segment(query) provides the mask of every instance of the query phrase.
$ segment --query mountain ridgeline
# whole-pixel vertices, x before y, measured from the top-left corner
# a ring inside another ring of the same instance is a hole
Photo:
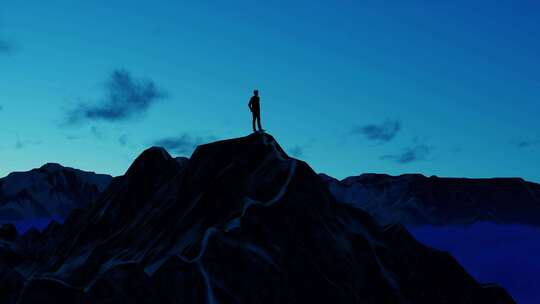
[[[347,178],[340,181],[326,175],[320,174],[338,201],[349,204],[366,210],[380,222],[386,224],[397,222],[411,226],[424,225],[436,225],[467,224],[480,221],[487,221],[502,224],[515,224],[540,226],[540,185],[525,181],[520,178],[502,178],[480,179],[426,177],[419,174],[407,174],[399,176],[391,176],[384,174],[364,174]]]
[[[66,217],[72,209],[85,207],[92,201],[107,187],[111,180],[112,176],[79,170],[52,163],[48,163],[39,168],[26,172],[14,172],[5,177],[0,179],[0,222],[10,222],[40,218]]]
[[[34,230],[24,235],[0,242],[0,303],[39,303],[371,303],[482,303],[505,304],[514,302],[504,289],[495,285],[478,283],[448,254],[425,246],[415,240],[402,225],[380,226],[367,212],[337,202],[322,179],[305,162],[289,157],[269,134],[253,134],[246,137],[216,142],[199,146],[190,158],[172,158],[164,149],[153,147],[143,152],[123,176],[114,178],[108,188],[86,209],[73,211],[62,224],[52,223],[41,233]]]

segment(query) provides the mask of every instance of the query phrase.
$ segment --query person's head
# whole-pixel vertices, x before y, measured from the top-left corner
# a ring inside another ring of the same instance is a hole
[[[255,96],[258,96],[259,91],[258,90],[254,90],[253,93]]]

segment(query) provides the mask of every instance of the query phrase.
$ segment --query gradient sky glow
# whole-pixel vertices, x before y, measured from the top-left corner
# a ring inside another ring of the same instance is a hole
[[[0,10],[0,175],[41,166],[44,162],[56,162],[81,169],[120,175],[143,149],[162,139],[176,137],[196,143],[250,134],[251,117],[246,105],[253,88],[260,89],[263,125],[285,149],[310,163],[315,170],[341,178],[366,172],[397,174],[417,172],[429,175],[476,177],[517,176],[540,182],[540,3],[536,1],[374,1],[173,1],[143,1],[3,0]],[[65,125],[67,114],[79,104],[100,105],[106,97],[105,85],[113,72],[124,69],[135,81],[152,81],[164,96],[149,105],[147,111],[121,121],[88,120],[76,125]],[[366,126],[376,127],[398,123],[399,129],[391,136],[370,138]]]

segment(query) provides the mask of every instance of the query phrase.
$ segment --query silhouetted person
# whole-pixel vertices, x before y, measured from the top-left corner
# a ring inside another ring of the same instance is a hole
[[[260,113],[260,99],[258,95],[258,90],[254,90],[253,93],[254,94],[250,99],[248,105],[252,113],[253,119],[252,124],[254,132],[258,132],[257,131],[255,123],[257,120],[258,131],[260,132],[264,131],[262,128],[261,124]]]

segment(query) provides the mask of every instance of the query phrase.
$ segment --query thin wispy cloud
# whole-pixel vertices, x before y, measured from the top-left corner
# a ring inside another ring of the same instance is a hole
[[[0,39],[0,54],[7,54],[12,52],[13,50],[13,45],[7,41],[1,38]]]
[[[401,125],[400,121],[396,120],[388,120],[384,122],[379,124],[369,124],[361,126],[357,126],[352,129],[350,133],[361,135],[367,139],[372,141],[383,142],[388,142],[395,138],[401,129]]]
[[[73,140],[77,140],[81,138],[79,136],[71,135],[67,135],[64,137],[68,140],[72,141]]]
[[[99,140],[103,140],[105,136],[104,135],[102,131],[98,128],[96,126],[92,126],[90,130],[90,132],[95,138]]]
[[[152,80],[144,79],[134,79],[130,73],[123,69],[119,69],[112,72],[104,87],[104,97],[102,101],[98,103],[84,103],[80,104],[74,109],[68,112],[66,120],[66,125],[73,125],[91,121],[103,121],[114,122],[127,120],[140,117],[148,111],[150,107],[159,100],[164,98],[165,94]]]
[[[190,135],[186,133],[183,133],[178,136],[168,137],[156,140],[155,140],[152,145],[164,147],[168,151],[178,155],[188,155],[192,153],[195,148],[199,145],[204,143],[206,141],[201,137],[195,137]]]
[[[128,143],[128,138],[126,134],[121,135],[118,139],[118,143],[122,146],[126,146]]]
[[[16,139],[14,147],[16,150],[22,149],[30,145],[39,145],[43,142],[40,140],[22,140],[19,135],[16,135]]]
[[[19,136],[17,136],[15,144],[15,149],[22,149],[24,146],[23,142],[20,140]]]
[[[382,160],[390,160],[395,162],[399,164],[406,164],[427,159],[427,158],[431,152],[432,148],[424,144],[415,144],[414,146],[405,148],[401,153],[384,155],[379,158]]]
[[[304,154],[304,149],[300,146],[295,146],[289,150],[289,154],[292,154],[290,155],[296,158],[299,158],[303,156]]]
[[[540,144],[540,140],[518,140],[520,141],[515,141],[511,142],[511,144],[518,148],[529,148]]]

